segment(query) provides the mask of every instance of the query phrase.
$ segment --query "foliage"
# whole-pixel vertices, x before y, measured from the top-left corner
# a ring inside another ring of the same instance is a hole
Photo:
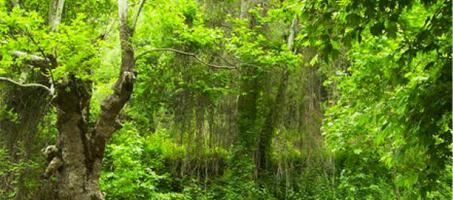
[[[130,125],[126,125],[113,139],[113,143],[108,148],[108,153],[106,156],[105,171],[101,180],[104,187],[103,189],[107,194],[106,198],[113,199],[186,199],[183,194],[174,193],[172,192],[165,193],[159,192],[166,188],[158,188],[159,184],[171,181],[167,174],[160,175],[155,172],[155,168],[161,168],[163,161],[161,157],[154,157],[156,151],[166,152],[167,146],[162,145],[157,147],[152,144],[162,138],[152,138],[155,140],[147,140],[139,135],[137,130]],[[151,144],[146,143],[146,141],[151,142]],[[147,149],[150,145],[152,149]]]
[[[452,53],[451,0],[354,1],[350,0],[265,1],[237,0],[164,0],[144,1],[141,14],[136,14],[142,1],[130,0],[129,23],[137,21],[131,44],[135,49],[136,73],[133,94],[117,119],[122,125],[107,144],[100,183],[106,199],[238,199],[446,199],[452,196],[452,96],[451,67]],[[115,0],[66,1],[61,22],[57,30],[50,30],[48,23],[50,1],[37,0],[10,1],[0,0],[0,76],[22,83],[38,83],[50,87],[64,86],[72,79],[87,83],[88,106],[79,112],[85,114],[86,125],[95,125],[103,101],[110,93],[120,70],[121,52]],[[56,182],[55,177],[48,180],[40,178],[45,161],[38,150],[57,141],[58,129],[55,125],[62,111],[55,108],[55,99],[40,91],[0,81],[0,179],[0,196],[9,199],[50,199]],[[48,58],[49,67],[32,67],[28,60],[35,57]],[[17,52],[30,55],[17,57]]]
[[[376,192],[382,192],[386,187],[389,192],[393,186],[393,197],[386,192],[373,194],[370,198],[402,198],[406,199],[427,198],[447,198],[452,192],[444,189],[451,186],[451,172],[445,173],[451,166],[451,104],[451,38],[445,35],[451,35],[451,28],[440,30],[434,28],[433,24],[450,23],[452,19],[442,17],[452,10],[448,2],[424,3],[405,1],[398,5],[403,9],[390,15],[369,15],[369,20],[361,19],[356,23],[350,23],[355,18],[360,18],[352,12],[360,12],[361,6],[340,12],[337,16],[346,15],[346,27],[354,27],[362,25],[369,33],[359,32],[358,42],[354,42],[346,54],[350,64],[345,72],[339,69],[327,84],[337,83],[336,88],[341,95],[335,105],[328,109],[323,127],[329,144],[337,152],[345,157],[344,172],[340,178],[339,188],[345,191],[346,197],[356,197],[358,187],[362,190],[368,185],[375,186]],[[354,179],[352,174],[364,174],[360,179]],[[381,5],[371,4],[366,9],[367,11]],[[376,166],[371,170],[359,166]],[[386,20],[397,22],[397,28]],[[341,5],[346,7],[356,5],[355,4]],[[396,6],[390,3],[381,6]],[[366,177],[368,174],[377,178]],[[361,164],[355,162],[360,160]]]

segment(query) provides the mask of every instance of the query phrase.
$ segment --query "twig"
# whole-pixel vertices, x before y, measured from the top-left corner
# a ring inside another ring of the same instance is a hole
[[[194,53],[182,51],[177,49],[169,48],[154,48],[152,49],[146,50],[136,57],[136,60],[151,52],[160,51],[169,51],[184,55],[192,57],[198,61],[200,63],[206,65],[210,67],[216,68],[227,69],[236,69],[236,67],[230,66],[224,66],[213,64],[208,63],[204,61],[195,54]]]

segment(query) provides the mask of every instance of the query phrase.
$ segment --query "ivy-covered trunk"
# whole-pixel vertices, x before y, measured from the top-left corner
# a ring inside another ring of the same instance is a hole
[[[259,82],[257,65],[243,65],[241,68],[240,85],[237,110],[238,108],[237,124],[238,134],[237,139],[236,150],[233,157],[233,160],[240,160],[243,162],[234,162],[233,171],[241,172],[240,176],[251,176],[252,175],[251,171],[243,170],[253,164],[253,155],[256,144],[257,131],[255,122],[257,117],[257,103],[259,95]],[[249,28],[253,28],[257,24],[253,16],[249,15],[248,10],[253,7],[255,2],[247,0],[241,0],[240,19],[247,20],[248,22]]]
[[[277,128],[278,123],[282,116],[282,112],[285,101],[285,94],[288,86],[289,76],[290,73],[288,69],[284,68],[280,80],[280,84],[278,88],[277,93],[273,101],[269,105],[270,109],[267,114],[264,124],[258,137],[258,143],[256,155],[256,166],[257,170],[258,178],[261,179],[261,183],[272,173],[268,171],[272,167],[271,158],[271,152],[272,140],[274,137],[274,132]],[[297,23],[297,17],[295,16],[289,28],[289,35],[287,41],[288,50],[293,53],[293,46],[294,42]]]

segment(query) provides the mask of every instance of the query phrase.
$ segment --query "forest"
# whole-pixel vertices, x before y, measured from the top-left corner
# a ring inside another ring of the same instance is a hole
[[[445,200],[453,198],[452,133],[452,0],[138,0],[0,0],[0,200],[343,200],[417,200],[434,199]]]

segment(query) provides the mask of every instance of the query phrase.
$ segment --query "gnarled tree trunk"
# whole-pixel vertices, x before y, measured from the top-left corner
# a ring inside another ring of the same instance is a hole
[[[59,198],[66,200],[81,200],[92,199],[99,200],[104,199],[99,187],[99,181],[101,170],[102,162],[106,145],[112,134],[122,126],[117,121],[118,115],[131,96],[133,88],[135,59],[134,52],[131,42],[131,37],[133,33],[133,29],[128,25],[127,14],[127,0],[119,0],[120,31],[121,53],[121,68],[119,76],[113,88],[113,93],[104,100],[101,106],[101,112],[93,127],[89,127],[88,121],[90,100],[91,96],[91,82],[77,79],[74,75],[70,77],[66,84],[57,86],[58,96],[55,101],[58,109],[57,122],[57,127],[59,131],[57,146],[59,148],[62,164],[58,169],[58,184]]]

